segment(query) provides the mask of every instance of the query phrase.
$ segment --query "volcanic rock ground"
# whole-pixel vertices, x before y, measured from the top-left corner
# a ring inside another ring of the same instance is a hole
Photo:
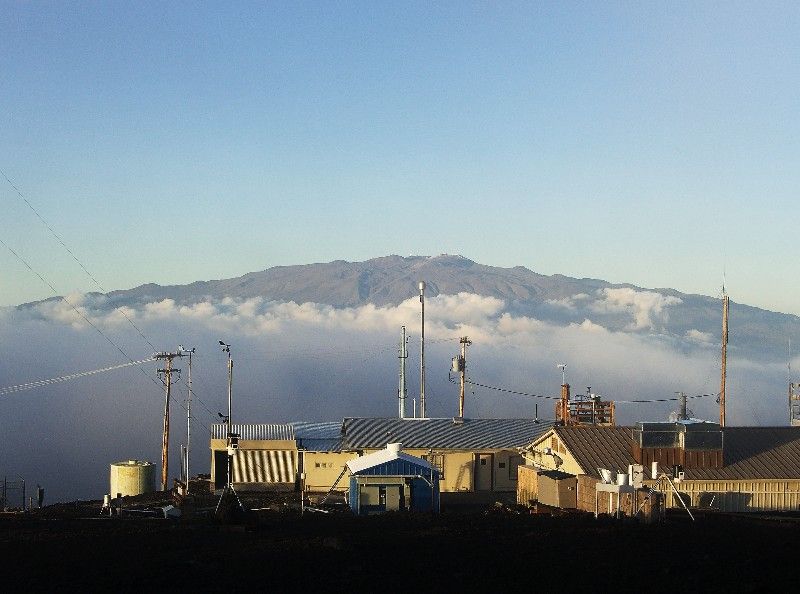
[[[794,517],[701,516],[692,524],[685,515],[672,515],[662,524],[647,525],[587,515],[533,515],[503,506],[481,512],[415,516],[395,514],[358,518],[346,512],[298,515],[294,494],[284,494],[267,502],[262,510],[230,524],[204,514],[215,501],[207,496],[195,499],[181,520],[100,517],[98,501],[63,504],[24,514],[6,514],[0,517],[0,552],[4,591],[45,592],[152,592],[201,588],[208,592],[467,592],[638,591],[690,592],[699,591],[763,592],[786,591],[796,587],[795,545],[800,534],[800,522]],[[125,503],[132,508],[169,502],[162,495]]]

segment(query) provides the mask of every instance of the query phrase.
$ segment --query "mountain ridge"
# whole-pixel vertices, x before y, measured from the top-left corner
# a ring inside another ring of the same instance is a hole
[[[706,295],[688,294],[669,288],[647,288],[627,283],[615,283],[593,278],[575,278],[561,274],[543,275],[524,266],[500,267],[481,264],[460,255],[441,254],[437,256],[383,256],[363,261],[336,260],[329,262],[272,267],[235,277],[194,282],[181,285],[144,284],[134,288],[109,292],[98,306],[102,309],[138,305],[172,298],[179,306],[208,300],[261,298],[272,301],[310,302],[343,308],[372,304],[380,307],[396,305],[418,295],[418,281],[425,280],[428,299],[443,294],[469,293],[503,300],[510,314],[528,316],[557,324],[581,323],[588,319],[610,330],[657,334],[683,339],[689,336],[707,337],[709,344],[717,340],[721,327],[721,300]],[[733,302],[731,312],[731,340],[733,353],[740,348],[770,359],[786,355],[786,340],[800,341],[800,317]],[[18,306],[22,308],[35,307],[39,301]]]

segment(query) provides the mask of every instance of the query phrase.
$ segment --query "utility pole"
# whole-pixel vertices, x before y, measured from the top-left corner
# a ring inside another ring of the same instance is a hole
[[[721,380],[719,400],[720,408],[720,426],[725,428],[726,416],[725,402],[726,400],[726,375],[727,355],[728,333],[729,299],[723,287],[723,310],[721,360]]]
[[[193,391],[192,390],[192,356],[195,352],[196,348],[186,349],[182,346],[179,346],[179,351],[188,353],[188,377],[186,406],[187,412],[187,439],[184,464],[185,472],[185,484],[186,494],[189,495],[190,470],[189,466],[190,458],[191,420],[191,407]]]
[[[153,357],[157,360],[165,360],[165,367],[156,371],[164,376],[162,380],[165,386],[165,402],[162,441],[162,465],[161,490],[166,492],[168,484],[168,464],[169,442],[170,418],[170,406],[172,378],[172,372],[180,374],[180,370],[172,367],[174,358],[183,356],[180,351],[177,352],[166,352],[158,353]]]
[[[419,287],[421,310],[421,329],[420,352],[420,406],[419,406],[421,418],[426,418],[425,383],[425,361],[424,354],[425,312],[424,292],[426,285],[424,281],[419,281]]]
[[[465,373],[466,375],[466,348],[472,344],[468,337],[465,336],[460,338],[461,352],[459,356],[453,359],[453,370],[458,372],[460,376],[459,407],[459,411],[458,418],[464,419],[465,386],[466,382]]]
[[[406,399],[407,395],[406,378],[406,361],[408,357],[407,346],[406,327],[402,325],[401,334],[401,338],[399,350],[400,369],[399,378],[398,396],[399,400],[399,418],[403,419],[406,415]]]

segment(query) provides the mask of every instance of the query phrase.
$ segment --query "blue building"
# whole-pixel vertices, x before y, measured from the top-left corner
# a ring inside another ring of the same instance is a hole
[[[368,515],[392,511],[439,512],[439,471],[428,462],[400,451],[401,443],[387,444],[387,448],[346,462],[350,473],[349,503],[353,512],[358,515]]]

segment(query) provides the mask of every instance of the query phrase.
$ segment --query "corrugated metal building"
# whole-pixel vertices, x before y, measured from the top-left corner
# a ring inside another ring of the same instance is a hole
[[[233,434],[240,434],[239,447],[231,461],[232,482],[235,489],[248,490],[279,489],[291,490],[295,487],[298,464],[298,454],[294,429],[291,424],[232,424],[230,429]],[[211,470],[212,484],[215,489],[222,489],[227,481],[227,462],[226,440],[227,424],[212,424],[211,429]]]
[[[327,491],[346,469],[337,488],[346,489],[348,473],[345,466],[349,460],[384,448],[388,443],[401,442],[406,453],[425,459],[439,471],[441,492],[451,494],[482,494],[487,501],[501,494],[514,495],[517,489],[517,468],[524,461],[518,450],[552,427],[552,421],[538,421],[530,419],[451,419],[346,418],[341,422],[325,422],[317,423],[297,422],[278,425],[234,425],[231,431],[243,434],[234,466],[234,484],[239,489],[289,487],[287,476],[274,471],[293,468],[305,474],[305,488],[309,491]],[[212,425],[212,478],[217,486],[225,484],[225,425]],[[249,482],[237,484],[236,479],[256,480],[268,476],[266,483]],[[251,456],[242,452],[255,451]]]
[[[694,455],[682,458],[690,463],[683,466],[684,479],[676,485],[683,499],[694,507],[708,507],[724,511],[800,511],[800,427],[724,427],[722,431],[722,465],[718,464],[713,455],[704,460]],[[555,469],[600,481],[599,468],[606,468],[614,472],[626,472],[629,466],[641,461],[635,456],[637,448],[636,430],[641,428],[628,427],[558,426],[531,443],[526,454],[528,464],[520,473],[535,472],[539,469]],[[526,491],[518,493],[518,501],[523,502],[536,498],[535,488],[525,476]],[[680,503],[672,492],[666,492],[666,506],[677,507]],[[594,484],[578,481],[579,491],[582,484]],[[578,498],[588,500],[579,493]],[[649,479],[644,485],[653,484]]]
[[[443,503],[490,501],[516,492],[518,466],[524,462],[518,450],[552,427],[552,421],[539,422],[532,419],[450,419],[344,418],[341,431],[347,448],[365,452],[374,451],[391,442],[401,442],[405,452],[429,461],[440,472],[440,487]]]
[[[439,472],[428,462],[400,451],[401,443],[387,444],[387,448],[352,460],[346,464],[350,473],[349,486],[349,504],[354,513],[361,515],[368,515],[390,511],[439,512]]]

